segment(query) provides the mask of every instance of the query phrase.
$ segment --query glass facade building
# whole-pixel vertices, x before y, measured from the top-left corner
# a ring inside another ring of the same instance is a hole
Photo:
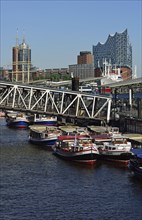
[[[31,61],[31,50],[27,44],[26,44],[24,40],[23,41],[20,45],[16,45],[16,47],[13,47],[13,77],[13,81],[17,81],[19,82],[26,83],[30,81],[30,77]]]
[[[131,68],[132,68],[132,47],[130,41],[129,43],[129,38],[127,28],[124,32],[120,33],[117,33],[116,31],[115,35],[109,35],[107,41],[103,44],[99,42],[95,47],[93,44],[93,48],[94,62],[95,68],[99,67],[103,67],[103,64],[105,60],[113,65],[119,66],[119,67],[123,66],[127,66]]]

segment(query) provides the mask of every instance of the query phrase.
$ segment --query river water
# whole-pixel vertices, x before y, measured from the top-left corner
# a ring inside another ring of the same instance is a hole
[[[70,163],[54,156],[52,152],[35,146],[28,143],[28,130],[18,130],[10,129],[6,126],[5,119],[0,119],[0,194],[0,219],[3,220],[121,220],[128,220],[132,219],[137,220],[142,220],[142,182],[134,178],[127,168],[123,168],[117,167],[111,164],[104,163],[99,164],[94,167],[88,167]]]

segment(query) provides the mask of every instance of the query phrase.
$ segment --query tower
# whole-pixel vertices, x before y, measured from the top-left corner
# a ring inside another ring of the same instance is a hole
[[[16,37],[16,46],[12,48],[12,81],[20,82],[25,83],[29,83],[30,79],[31,60],[31,50],[27,44],[26,45],[25,40],[23,36],[23,40],[21,44],[18,43],[18,34]]]

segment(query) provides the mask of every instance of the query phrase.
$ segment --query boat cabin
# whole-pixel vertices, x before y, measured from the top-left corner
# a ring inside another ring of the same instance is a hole
[[[117,134],[117,135],[122,133],[119,132],[119,128],[117,127],[111,127],[110,132],[109,130],[109,134],[113,134],[111,135],[116,134]]]
[[[78,138],[74,140],[73,139],[67,140],[68,139],[64,140],[59,140],[59,138],[56,144],[56,147],[59,148],[63,149],[64,150],[75,152],[78,151],[83,150],[83,148],[93,147],[94,146],[93,144],[93,140],[89,138]]]
[[[29,127],[30,129],[30,137],[37,139],[43,139],[53,136],[59,136],[61,133],[61,131],[57,129],[57,128],[53,126],[54,127],[49,126],[51,127],[43,126],[39,126],[33,125]]]
[[[116,145],[117,144],[127,144],[127,138],[122,136],[120,137],[119,137],[115,136],[117,137],[113,136],[111,142],[112,140],[112,144]]]
[[[124,151],[128,150],[129,151],[131,147],[131,143],[127,141],[127,137],[123,136],[113,136],[111,140],[111,142],[104,142],[103,147],[103,149],[112,151],[115,150],[120,150]],[[102,147],[101,145],[100,147]]]

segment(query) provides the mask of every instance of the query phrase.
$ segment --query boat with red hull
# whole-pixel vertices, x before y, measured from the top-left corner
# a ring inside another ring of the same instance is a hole
[[[66,138],[61,136],[58,139],[58,140],[53,148],[54,154],[63,159],[70,161],[78,162],[79,163],[91,165],[96,164],[97,159],[99,154],[99,152],[96,146],[93,142],[92,138],[88,137],[86,137],[76,136],[75,139],[69,139],[67,136]]]

